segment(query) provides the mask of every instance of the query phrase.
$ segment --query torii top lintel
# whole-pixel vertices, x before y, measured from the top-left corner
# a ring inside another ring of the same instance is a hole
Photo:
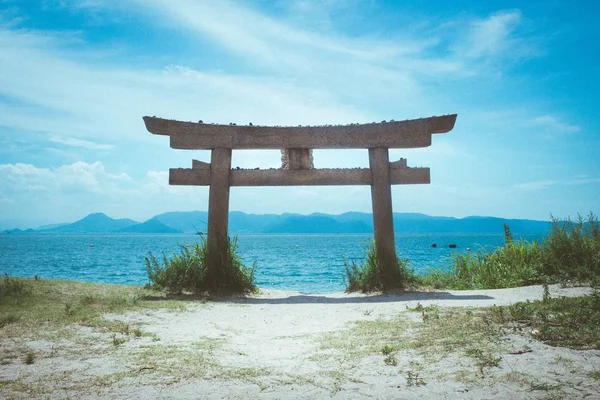
[[[144,120],[147,130],[154,134],[170,136],[170,146],[175,149],[213,149],[218,148],[241,149],[274,149],[297,148],[320,149],[379,148],[414,148],[431,146],[431,134],[450,132],[453,128],[458,115],[452,114],[411,120],[376,123],[327,126],[300,126],[296,127],[224,125],[177,121],[145,116]]]

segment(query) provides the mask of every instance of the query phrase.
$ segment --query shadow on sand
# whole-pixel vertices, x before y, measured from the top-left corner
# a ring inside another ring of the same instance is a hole
[[[385,303],[434,300],[490,300],[495,298],[491,296],[476,294],[454,294],[447,292],[408,292],[400,294],[372,294],[368,295],[356,294],[307,294],[303,293],[297,294],[291,294],[288,292],[277,293],[269,292],[267,296],[263,297],[259,295],[255,296],[229,296],[225,297],[215,296],[206,297],[195,295],[171,295],[164,297],[146,297],[145,300],[166,300],[199,301],[199,300],[224,303],[247,304],[350,304],[373,303]]]

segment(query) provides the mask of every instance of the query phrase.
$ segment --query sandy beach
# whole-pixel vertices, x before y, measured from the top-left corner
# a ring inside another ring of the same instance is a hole
[[[317,294],[269,290],[248,298],[180,299],[175,307],[105,315],[106,319],[127,327],[127,331],[117,334],[83,326],[70,326],[58,332],[32,332],[30,337],[0,339],[0,351],[6,355],[0,369],[0,398],[118,398],[137,399],[256,398],[275,399],[298,398],[388,398],[506,399],[557,398],[598,398],[600,382],[591,375],[600,369],[600,351],[591,350],[581,351],[552,347],[535,340],[535,333],[520,329],[495,329],[478,316],[478,308],[504,305],[543,298],[541,285],[509,289],[466,291],[446,290],[399,295]],[[552,297],[590,294],[590,288],[550,286]],[[36,351],[36,362],[28,366],[16,356],[29,350]],[[470,330],[460,333],[451,323],[466,320]]]

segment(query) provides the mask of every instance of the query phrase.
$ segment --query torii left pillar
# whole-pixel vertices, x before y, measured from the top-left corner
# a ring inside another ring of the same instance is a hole
[[[211,152],[209,197],[208,218],[207,245],[207,266],[209,274],[213,275],[215,279],[219,280],[220,276],[223,272],[223,266],[228,259],[228,220],[230,189],[230,177],[232,148],[215,148]]]

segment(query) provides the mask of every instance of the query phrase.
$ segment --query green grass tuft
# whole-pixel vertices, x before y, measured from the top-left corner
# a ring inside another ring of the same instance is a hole
[[[413,271],[408,268],[408,261],[399,259],[388,261],[382,260],[377,251],[374,242],[367,247],[366,260],[360,265],[353,261],[349,264],[344,260],[345,270],[346,292],[355,292],[360,291],[365,293],[374,292],[384,292],[392,290],[404,289],[415,284],[416,279]]]
[[[244,266],[240,257],[237,252],[237,239],[228,239],[226,259],[221,262],[219,268],[209,268],[207,261],[208,257],[207,246],[205,239],[201,237],[201,242],[190,246],[181,246],[180,254],[175,254],[169,259],[163,253],[162,262],[150,253],[145,259],[148,277],[153,288],[179,294],[184,292],[193,293],[201,293],[206,292],[222,294],[243,294],[255,292],[257,289],[254,283],[255,264],[250,268]]]
[[[0,304],[5,303],[11,301],[18,304],[22,299],[30,294],[28,289],[22,281],[17,279],[11,278],[5,273],[4,278],[0,282]]]
[[[600,226],[597,217],[591,212],[585,221],[580,215],[576,221],[552,219],[552,229],[545,242],[540,273],[553,278],[558,281],[568,281],[591,282],[600,278]]]
[[[130,334],[137,327],[124,327],[119,323],[102,318],[105,313],[118,313],[141,309],[156,308],[183,309],[182,301],[168,300],[163,293],[133,286],[106,284],[96,284],[81,282],[53,280],[39,280],[24,278],[9,278],[11,288],[20,287],[16,290],[4,291],[0,304],[0,337],[31,337],[50,330],[59,330],[63,327],[74,324],[84,326],[88,326],[110,331]],[[0,284],[5,288],[3,280],[0,278]]]
[[[35,354],[31,351],[29,352],[28,352],[24,360],[24,363],[28,365],[34,364],[35,360]]]
[[[590,213],[586,222],[580,216],[577,222],[553,219],[551,233],[541,242],[514,241],[508,225],[504,225],[505,245],[490,252],[485,249],[470,253],[453,254],[450,265],[431,269],[427,275],[417,277],[417,281],[422,285],[436,288],[465,289],[489,289],[524,286],[534,284],[544,284],[568,281],[593,284],[600,279],[600,230],[597,217]]]

